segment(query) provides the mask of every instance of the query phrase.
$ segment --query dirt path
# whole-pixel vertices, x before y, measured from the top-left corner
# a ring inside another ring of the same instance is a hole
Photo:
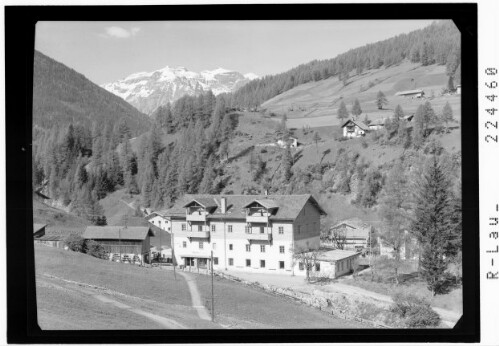
[[[135,208],[132,203],[128,203],[122,199],[118,200],[123,203],[133,210],[135,210]]]
[[[111,304],[121,309],[124,309],[145,317],[157,323],[163,327],[170,329],[185,329],[187,327],[171,319],[166,318],[152,313],[146,312],[140,309],[136,308],[132,308],[132,307],[102,295],[93,295],[93,297],[102,302],[106,304]]]
[[[202,303],[201,295],[200,295],[195,279],[190,275],[184,272],[180,271],[178,273],[186,280],[191,295],[192,303],[193,308],[195,308],[200,318],[204,320],[211,321],[211,317],[207,310]]]

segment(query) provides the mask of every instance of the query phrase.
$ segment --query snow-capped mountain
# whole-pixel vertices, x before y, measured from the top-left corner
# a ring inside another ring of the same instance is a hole
[[[158,107],[174,101],[185,95],[197,95],[203,92],[210,90],[216,95],[222,93],[234,91],[248,82],[259,77],[251,72],[243,75],[241,73],[220,68],[210,71],[206,70],[199,73],[193,72],[188,70],[184,67],[172,67],[166,66],[165,68],[151,72],[141,72],[132,74],[121,80],[103,85],[102,87],[114,94],[122,98],[144,113],[150,114]]]

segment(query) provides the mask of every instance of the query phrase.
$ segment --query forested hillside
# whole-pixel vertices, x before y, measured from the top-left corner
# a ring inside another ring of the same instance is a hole
[[[127,102],[93,83],[81,74],[35,50],[34,63],[33,100],[33,125],[46,129],[61,126],[66,128],[69,123],[78,124],[90,129],[94,122],[99,122],[103,129],[106,124],[114,125],[122,119],[126,120],[131,132],[132,136],[145,132],[150,128],[150,121],[147,116],[141,113]]]
[[[433,22],[433,24],[423,29],[404,34],[382,41],[356,48],[339,55],[333,59],[317,60],[304,64],[283,73],[266,77],[251,81],[231,95],[232,106],[257,108],[264,102],[276,96],[301,84],[322,80],[335,76],[339,78],[346,85],[350,77],[361,73],[365,70],[376,69],[382,67],[386,68],[399,63],[406,59],[424,66],[433,64],[446,65],[447,74],[453,78],[456,83],[460,83],[460,32],[452,21]]]

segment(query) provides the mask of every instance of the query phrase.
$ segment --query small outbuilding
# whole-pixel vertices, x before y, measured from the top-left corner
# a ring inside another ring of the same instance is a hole
[[[45,235],[45,231],[46,225],[44,224],[40,224],[34,223],[33,226],[33,238],[36,239],[41,237]]]
[[[83,234],[83,238],[93,240],[102,245],[109,254],[109,260],[139,264],[150,263],[150,237],[155,235],[149,226],[132,227],[118,226],[88,226]]]
[[[421,89],[417,89],[413,90],[409,90],[397,92],[395,95],[398,96],[409,97],[416,98],[420,98],[424,96],[425,94],[423,90]]]
[[[289,137],[287,141],[287,143],[284,139],[280,139],[277,141],[277,145],[282,148],[285,148],[287,144],[288,145],[292,148],[297,148],[298,146],[298,142],[297,138],[293,137]]]
[[[353,218],[351,219],[343,220],[330,228],[329,233],[325,240],[325,245],[335,245],[336,242],[340,242],[345,250],[360,251],[369,248],[370,236],[372,226],[358,218]]]
[[[456,88],[456,94],[461,94],[461,85],[457,85]]]
[[[353,272],[357,269],[357,264],[360,253],[355,251],[339,250],[323,250],[318,253],[312,266],[310,269],[310,276],[331,278],[333,279]],[[297,275],[306,276],[306,269],[304,263],[300,262],[295,263],[294,273]]]
[[[348,119],[342,126],[343,132],[343,137],[350,138],[365,136],[366,133],[370,131],[370,127],[361,121],[356,120],[352,119]]]

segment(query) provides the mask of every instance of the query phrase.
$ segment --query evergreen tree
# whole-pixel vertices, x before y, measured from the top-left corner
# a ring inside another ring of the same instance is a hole
[[[448,261],[445,256],[453,230],[452,219],[453,215],[453,211],[451,207],[451,192],[450,190],[451,184],[440,164],[435,154],[426,168],[423,176],[419,182],[415,192],[416,205],[414,219],[410,229],[415,236],[422,248],[422,252],[421,259],[422,277],[426,280],[428,287],[434,294],[442,294],[447,292],[447,276],[445,273],[448,265]]]
[[[211,194],[213,190],[213,186],[216,178],[217,177],[217,173],[214,166],[215,166],[215,160],[213,156],[210,156],[207,162],[207,165],[204,171],[204,175],[202,180],[200,184],[199,193],[206,194]]]
[[[388,104],[386,97],[382,91],[380,91],[382,90],[378,91],[376,98],[376,104],[379,110],[383,109],[383,105]]]
[[[340,105],[337,112],[337,118],[340,119],[340,120],[342,124],[347,117],[348,119],[348,111],[344,101],[341,101]]]
[[[316,144],[316,147],[318,153],[318,143],[321,139],[320,135],[319,134],[316,130],[314,133],[313,139]]]
[[[447,89],[449,92],[453,92],[455,89],[454,84],[454,80],[452,76],[449,76],[447,84]]]
[[[453,116],[453,112],[452,108],[449,103],[450,102],[446,102],[445,106],[443,108],[441,118],[443,122],[445,122],[447,129],[448,127],[448,122],[450,122],[454,120]]]
[[[360,116],[362,114],[362,110],[359,102],[358,99],[355,99],[354,104],[353,104],[351,113],[356,117]]]
[[[401,262],[401,250],[406,241],[406,236],[405,232],[408,226],[408,212],[409,208],[407,196],[408,194],[408,181],[401,162],[395,164],[388,173],[380,201],[380,213],[385,226],[381,236],[384,242],[393,249],[393,261],[392,266],[397,284],[398,282],[398,272]]]
[[[282,156],[282,168],[284,180],[287,182],[289,181],[292,175],[292,171],[291,170],[293,163],[293,159],[290,147],[291,146],[287,145],[286,146],[284,150],[284,154]]]
[[[395,109],[394,112],[394,117],[392,117],[396,120],[399,120],[403,118],[404,116],[404,112],[401,106],[398,104]]]

